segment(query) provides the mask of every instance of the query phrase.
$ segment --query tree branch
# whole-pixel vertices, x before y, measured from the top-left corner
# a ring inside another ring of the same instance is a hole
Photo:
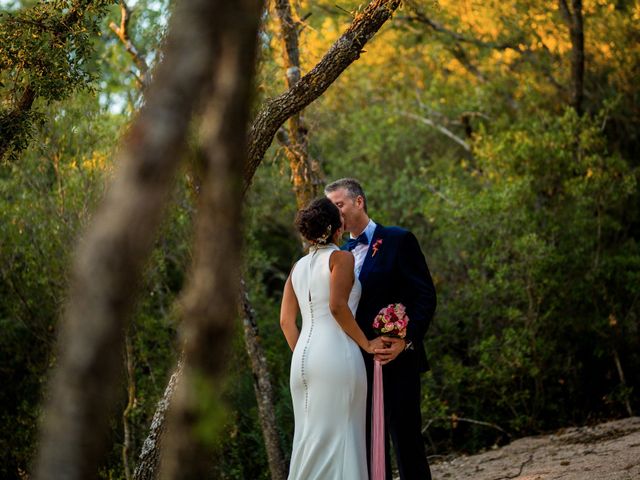
[[[559,2],[559,10],[561,14],[561,15],[567,24],[567,25],[571,26],[572,22],[572,15],[570,11],[567,3],[566,0],[558,0]]]
[[[400,17],[401,20],[417,22],[427,25],[433,30],[445,34],[458,42],[471,44],[483,48],[488,48],[498,50],[505,50],[510,49],[521,52],[522,48],[518,42],[489,42],[470,37],[465,36],[446,27],[442,24],[428,17],[422,12],[416,9],[413,16],[411,15]]]
[[[533,454],[530,454],[528,459],[523,462],[520,466],[518,472],[514,474],[501,477],[500,477],[494,480],[507,480],[514,479],[520,477],[525,466],[531,462],[532,462],[533,458]]]
[[[160,457],[162,438],[166,429],[166,417],[168,409],[174,395],[178,380],[182,374],[183,362],[179,360],[175,369],[171,376],[164,393],[158,403],[153,417],[148,435],[144,442],[140,456],[133,477],[134,480],[156,480],[160,464]]]
[[[402,115],[420,122],[433,128],[434,128],[452,140],[460,146],[467,152],[471,152],[471,149],[467,142],[462,139],[445,127],[441,125],[437,124],[432,120],[426,117],[423,117],[410,112],[404,111],[399,111],[398,113],[402,114]]]
[[[262,160],[278,129],[290,116],[300,111],[324,93],[343,71],[360,56],[363,47],[392,15],[399,5],[401,0],[373,0],[361,13],[355,16],[352,23],[342,36],[338,39],[315,67],[288,90],[279,96],[267,101],[254,120],[249,133],[249,154],[244,176],[245,192],[250,185],[256,170]]]
[[[284,144],[286,155],[289,161],[294,192],[296,196],[296,201],[298,208],[304,208],[311,200],[319,195],[324,184],[324,176],[318,162],[310,156],[308,149],[308,129],[302,118],[302,110],[289,117],[288,126],[288,141]],[[300,79],[301,71],[299,58],[298,31],[296,23],[293,19],[289,0],[276,0],[276,9],[280,23],[282,35],[284,42],[284,61],[286,72],[287,87],[291,89]]]
[[[115,22],[111,22],[109,26],[110,28],[120,40],[129,54],[132,58],[140,73],[134,75],[142,88],[145,89],[149,82],[148,73],[149,69],[144,57],[135,46],[128,35],[128,28],[131,10],[130,9],[124,0],[120,0],[121,20],[119,27]]]

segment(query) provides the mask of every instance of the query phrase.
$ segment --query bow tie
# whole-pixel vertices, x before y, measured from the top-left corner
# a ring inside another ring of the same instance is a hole
[[[351,238],[346,242],[346,246],[349,251],[352,251],[357,245],[361,243],[365,245],[369,244],[368,238],[364,232],[361,234],[356,238]]]

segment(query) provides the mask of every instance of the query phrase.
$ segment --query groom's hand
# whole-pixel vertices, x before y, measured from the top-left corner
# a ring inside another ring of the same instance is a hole
[[[383,365],[384,365],[395,359],[400,353],[404,351],[406,344],[405,340],[400,338],[390,337],[381,337],[385,343],[387,348],[375,349],[375,354],[374,359],[379,361]]]

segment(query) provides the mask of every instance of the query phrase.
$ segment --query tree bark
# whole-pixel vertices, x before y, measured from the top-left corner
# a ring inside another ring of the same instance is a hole
[[[287,476],[287,467],[281,449],[275,414],[275,404],[273,390],[265,354],[263,349],[258,339],[258,330],[255,318],[255,314],[243,284],[242,301],[242,312],[244,336],[246,350],[249,357],[254,378],[254,387],[258,406],[259,414],[271,476],[271,480],[284,480]]]
[[[322,94],[353,61],[357,60],[362,48],[399,6],[400,1],[377,0],[370,3],[363,13],[358,15],[347,31],[338,39],[312,71],[281,95],[267,102],[260,110],[250,129],[248,137],[248,160],[244,172],[244,193],[249,188],[255,173],[276,132],[290,116],[300,111]],[[274,427],[265,427],[265,422],[274,422],[270,418],[274,402],[270,398],[272,389],[269,383],[266,368],[266,360],[258,339],[256,323],[244,317],[244,341],[251,360],[259,410],[266,413],[260,415],[268,456],[270,449],[276,444],[273,440],[276,436]],[[156,417],[161,421],[162,416],[157,410],[150,433],[146,440],[134,478],[138,480],[155,480],[158,476],[158,463],[147,459],[159,459],[160,440],[163,428],[157,427]],[[169,404],[173,395],[173,390],[167,388],[158,406]],[[276,472],[280,462],[277,457],[282,458],[282,454],[277,454],[271,450]],[[247,328],[247,322],[254,324],[251,328]]]
[[[110,23],[109,27],[116,35],[120,40],[138,69],[139,73],[135,75],[137,81],[140,88],[144,90],[147,88],[150,79],[148,74],[149,70],[147,63],[144,57],[132,42],[129,36],[128,29],[131,11],[127,4],[124,0],[120,0],[121,21],[119,26],[112,22]]]
[[[571,104],[575,111],[580,117],[584,112],[583,104],[584,102],[584,81],[585,63],[584,40],[584,33],[582,0],[571,0],[572,6],[570,10],[566,0],[559,0],[559,5],[561,14],[569,27],[572,48],[571,53],[571,75],[572,81]]]
[[[355,16],[352,23],[345,32],[332,46],[316,66],[284,93],[267,101],[257,114],[250,129],[248,142],[249,148],[248,161],[244,175],[244,187],[245,191],[249,188],[256,170],[261,162],[277,131],[289,117],[302,110],[324,93],[345,69],[359,57],[364,46],[391,16],[400,4],[400,0],[373,0],[363,11]]]
[[[158,477],[158,473],[160,466],[161,441],[166,427],[166,415],[170,404],[175,392],[177,382],[181,375],[183,362],[180,360],[171,376],[164,393],[158,404],[152,420],[149,433],[143,445],[138,464],[134,473],[134,480],[154,480]]]
[[[58,364],[54,372],[49,399],[45,408],[40,447],[35,470],[35,479],[89,479],[98,477],[98,466],[104,455],[109,412],[119,385],[120,364],[124,333],[144,264],[149,255],[184,144],[191,117],[214,73],[213,59],[219,55],[220,39],[217,34],[222,28],[220,10],[226,10],[229,2],[205,0],[185,0],[176,6],[168,37],[164,59],[149,90],[146,104],[133,124],[116,159],[118,171],[78,250],[70,286],[70,296],[61,327],[58,352]]]
[[[285,148],[291,171],[291,178],[298,208],[302,208],[321,193],[324,182],[319,163],[309,155],[308,146],[308,128],[304,123],[301,110],[288,119],[288,134],[277,136]],[[286,82],[289,89],[293,88],[300,79],[301,71],[299,57],[298,27],[293,18],[289,0],[276,0],[276,9],[280,24],[284,47],[283,52]]]
[[[2,136],[0,136],[0,159],[2,159],[5,155],[11,149],[14,142],[20,131],[24,130],[24,126],[28,120],[31,109],[36,97],[36,94],[31,85],[27,85],[24,90],[15,108],[3,117],[0,117],[0,126],[2,126]]]
[[[127,384],[127,405],[122,415],[123,427],[123,437],[122,457],[125,476],[125,480],[131,480],[131,449],[133,442],[130,418],[136,403],[136,389],[135,376],[134,353],[131,336],[133,331],[129,330],[125,335],[125,364]]]
[[[253,76],[262,3],[258,0],[238,0],[234,2],[220,2],[216,13],[221,54],[210,59],[218,64],[213,91],[202,124],[202,149],[205,169],[199,201],[195,239],[194,263],[183,298],[184,316],[181,326],[182,339],[184,343],[184,369],[170,408],[161,464],[161,479],[201,479],[209,477],[215,444],[211,440],[221,419],[214,416],[221,408],[220,392],[216,387],[224,373],[237,313],[237,300],[239,295],[240,247],[242,242],[241,211],[243,193],[242,183]]]

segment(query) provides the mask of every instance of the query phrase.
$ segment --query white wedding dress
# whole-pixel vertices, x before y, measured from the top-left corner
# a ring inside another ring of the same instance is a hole
[[[294,408],[295,426],[289,480],[366,480],[368,476],[366,463],[365,426],[367,382],[364,362],[359,347],[342,329],[332,315],[329,306],[330,272],[329,264],[331,254],[339,248],[335,244],[312,249],[309,254],[298,261],[292,272],[292,283],[302,315],[302,328],[293,353],[290,377],[290,386]],[[360,298],[361,286],[356,278],[349,297],[349,306],[354,315]]]

